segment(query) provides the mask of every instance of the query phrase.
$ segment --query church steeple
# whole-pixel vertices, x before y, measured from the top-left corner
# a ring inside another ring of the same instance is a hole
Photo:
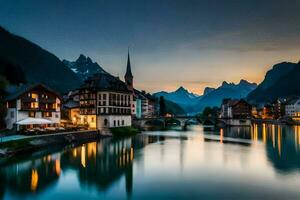
[[[131,71],[131,67],[130,58],[129,47],[128,49],[128,53],[127,64],[126,73],[124,77],[125,81],[126,84],[129,90],[133,90],[133,76]]]
[[[131,66],[130,59],[129,48],[128,50],[128,54],[127,63],[127,67],[125,77],[127,76],[128,77],[133,77],[131,70]]]

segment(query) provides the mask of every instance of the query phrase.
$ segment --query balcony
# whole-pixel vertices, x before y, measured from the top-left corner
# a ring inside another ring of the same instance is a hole
[[[42,98],[38,100],[40,101],[38,102],[43,103],[56,103],[56,99],[50,99]]]
[[[25,102],[37,102],[37,99],[36,98],[32,98],[27,96],[20,99],[22,100],[20,101]]]

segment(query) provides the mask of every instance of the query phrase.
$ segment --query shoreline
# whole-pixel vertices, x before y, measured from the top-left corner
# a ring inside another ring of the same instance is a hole
[[[41,149],[44,147],[51,145],[66,145],[74,143],[80,143],[98,139],[101,138],[109,137],[109,135],[104,135],[99,132],[95,130],[89,131],[79,131],[71,132],[55,133],[47,135],[31,136],[21,139],[0,143],[0,159],[3,158],[13,157],[14,156],[33,152]]]

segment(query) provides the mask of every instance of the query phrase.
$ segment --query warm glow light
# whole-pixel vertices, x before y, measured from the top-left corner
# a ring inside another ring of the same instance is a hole
[[[273,123],[272,127],[272,131],[271,132],[272,136],[272,140],[273,148],[275,148],[275,126]]]
[[[223,134],[224,131],[222,127],[220,130],[220,143],[223,143],[223,136],[224,132]]]
[[[263,143],[266,144],[266,136],[267,138],[266,133],[267,135],[266,130],[266,124],[263,124],[263,128],[262,126],[263,130],[262,129],[263,138]]]
[[[281,129],[278,125],[278,136],[277,140],[278,146],[278,151],[280,157],[281,154]]]
[[[86,154],[85,151],[86,153],[85,146],[82,146],[81,149],[81,163],[84,168],[86,167]]]
[[[55,171],[58,176],[59,176],[61,172],[60,159],[56,159],[55,162]]]
[[[38,184],[38,177],[39,179],[38,173],[36,169],[32,169],[31,180],[31,191],[36,191]]]
[[[132,162],[134,154],[134,150],[131,146],[130,153],[130,159]]]
[[[76,158],[77,156],[77,149],[73,149],[73,157]]]
[[[95,142],[87,144],[88,158],[92,157],[92,155],[95,159],[96,155],[96,150],[97,144],[98,143]]]

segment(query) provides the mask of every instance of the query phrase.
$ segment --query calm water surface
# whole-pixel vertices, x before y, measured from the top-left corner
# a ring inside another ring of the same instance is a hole
[[[232,128],[217,130],[207,130],[201,126],[196,126],[185,132],[174,131],[154,132],[147,132],[133,138],[118,140],[110,138],[77,146],[72,146],[39,152],[12,160],[6,161],[0,161],[0,199],[127,199],[246,199],[300,199],[300,127],[290,127],[271,125],[254,125],[250,128]]]

